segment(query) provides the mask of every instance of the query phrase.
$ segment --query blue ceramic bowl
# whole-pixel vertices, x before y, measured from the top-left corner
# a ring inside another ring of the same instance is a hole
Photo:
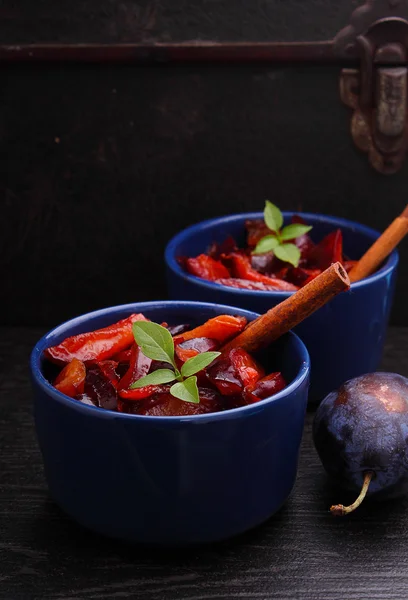
[[[52,330],[35,345],[31,358],[36,430],[44,462],[45,472],[51,495],[64,511],[81,524],[99,533],[133,542],[166,545],[185,545],[217,541],[239,534],[265,521],[279,509],[290,493],[295,481],[309,385],[309,358],[305,346],[295,334],[285,335],[267,351],[263,360],[266,368],[282,371],[289,384],[285,390],[256,404],[219,413],[189,417],[154,417],[117,413],[82,404],[65,396],[52,387],[43,374],[43,350],[69,336],[105,326],[136,312],[141,312],[154,321],[197,325],[219,314],[238,314],[253,320],[258,314],[222,305],[187,302],[146,302],[108,308],[76,318]]]
[[[348,379],[377,370],[381,359],[388,320],[393,299],[398,261],[398,254],[395,250],[382,267],[373,275],[352,285],[349,292],[341,294],[302,323],[295,330],[305,343],[310,354],[312,367],[311,376],[310,401],[317,403]],[[235,289],[200,279],[183,271],[177,261],[179,256],[195,256],[206,251],[212,242],[221,242],[231,234],[241,246],[245,245],[245,219],[263,219],[263,213],[248,213],[212,219],[187,228],[175,236],[168,244],[165,254],[169,294],[170,298],[223,303],[254,311],[262,314],[288,297],[294,292],[265,292]],[[313,225],[312,238],[317,242],[337,227],[343,231],[344,251],[350,258],[359,259],[380,234],[374,230],[347,220],[323,215],[301,214],[309,225]],[[284,213],[285,223],[289,222],[294,213]]]

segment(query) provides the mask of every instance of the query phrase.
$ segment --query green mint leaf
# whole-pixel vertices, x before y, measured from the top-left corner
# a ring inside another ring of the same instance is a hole
[[[133,323],[133,333],[136,341],[145,355],[151,359],[171,363],[174,367],[174,344],[173,339],[169,331],[165,328],[155,323],[148,321],[140,321]]]
[[[280,210],[274,204],[267,200],[265,204],[264,215],[264,219],[266,224],[269,229],[277,233],[281,228],[283,224],[283,216]]]
[[[188,377],[200,371],[212,363],[221,353],[219,352],[204,352],[189,359],[182,365],[181,369],[181,373],[183,377]]]
[[[198,389],[197,384],[197,377],[193,376],[185,380],[185,381],[174,384],[170,389],[170,393],[175,397],[181,400],[188,402],[197,404],[200,402]]]
[[[272,251],[279,245],[279,241],[275,235],[267,235],[260,240],[253,251],[253,254],[261,254]]]
[[[134,383],[130,385],[130,389],[138,389],[148,385],[158,385],[172,382],[177,378],[174,372],[168,369],[159,369],[141,378]]]
[[[276,257],[281,260],[289,263],[296,267],[298,266],[301,255],[301,253],[297,246],[293,244],[283,244],[276,247],[274,251]]]
[[[313,227],[301,224],[290,224],[282,229],[280,236],[282,241],[292,240],[297,238],[309,232]]]

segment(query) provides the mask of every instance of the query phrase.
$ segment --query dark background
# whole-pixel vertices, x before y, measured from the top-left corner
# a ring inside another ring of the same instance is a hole
[[[114,304],[166,297],[162,254],[167,241],[179,229],[205,218],[241,211],[262,209],[266,197],[282,208],[324,212],[349,218],[383,230],[407,203],[407,166],[400,174],[386,177],[373,171],[366,156],[355,150],[349,131],[350,111],[341,104],[338,89],[340,67],[308,64],[301,66],[198,65],[182,66],[68,65],[63,63],[51,65],[2,65],[0,95],[0,191],[1,195],[0,246],[2,324],[50,326],[82,312]],[[193,39],[285,41],[330,39],[345,25],[356,2],[253,1],[209,0],[148,2],[114,1],[69,2],[5,0],[0,9],[2,43],[183,41]],[[401,245],[402,260],[393,324],[407,324],[403,299],[408,287],[408,276],[404,273],[408,252],[408,242]]]
[[[347,24],[352,11],[362,3],[357,0],[343,0],[339,2],[331,0],[131,0],[38,0],[1,0],[0,9],[2,43],[38,43],[43,42],[88,43],[92,42],[109,43],[121,42],[207,40],[228,41],[303,41],[332,39],[339,29]]]

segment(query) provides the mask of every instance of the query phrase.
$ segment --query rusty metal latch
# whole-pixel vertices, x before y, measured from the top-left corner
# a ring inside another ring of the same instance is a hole
[[[360,69],[343,69],[340,78],[340,92],[342,101],[353,110],[351,129],[353,139],[357,147],[368,154],[370,162],[376,170],[384,174],[393,174],[401,168],[408,150],[408,2],[399,0],[370,0],[353,14],[351,24],[335,37],[335,50],[339,56],[358,59],[360,63]]]

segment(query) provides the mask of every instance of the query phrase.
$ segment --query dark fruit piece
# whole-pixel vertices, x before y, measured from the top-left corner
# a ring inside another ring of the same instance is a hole
[[[114,387],[117,387],[119,380],[119,375],[116,370],[118,367],[118,362],[111,360],[107,360],[105,361],[101,361],[97,363],[106,378],[110,380]]]
[[[289,270],[287,277],[288,281],[289,281],[295,285],[301,287],[307,282],[321,274],[322,271],[319,269],[308,269],[299,267],[297,268],[293,268]]]
[[[285,380],[280,372],[275,372],[245,387],[243,394],[245,399],[249,403],[256,402],[274,395],[286,387],[286,383]]]
[[[239,348],[230,350],[227,356],[223,356],[216,360],[214,364],[207,369],[207,377],[211,384],[219,390],[222,395],[229,396],[233,396],[241,393],[245,386],[254,384],[265,374],[263,368],[244,350]]]
[[[129,368],[129,362],[119,362],[115,370],[120,380],[125,375]]]
[[[343,241],[341,229],[337,229],[329,234],[317,245],[308,253],[308,260],[309,266],[323,270],[327,269],[332,264],[338,262],[342,262],[343,258]]]
[[[402,496],[408,493],[408,379],[397,374],[387,373],[372,373],[348,381],[336,391],[328,395],[318,408],[314,421],[313,436],[316,448],[325,469],[337,482],[350,489],[363,492],[354,505],[345,509],[340,505],[333,507],[333,514],[348,514],[360,504],[365,491],[368,496],[375,495],[379,498],[392,498]]]
[[[201,353],[211,351],[216,351],[219,347],[219,343],[215,340],[210,338],[204,337],[199,338],[194,338],[190,340],[185,341],[175,347],[175,352],[177,357],[183,362],[185,362],[189,359],[196,356]]]
[[[117,410],[117,392],[115,387],[110,380],[103,372],[99,366],[96,365],[88,370],[85,381],[85,386],[84,390],[86,394],[96,406],[109,410]]]
[[[148,374],[153,360],[145,356],[137,344],[135,342],[132,347],[129,368],[119,382],[118,386],[118,390],[127,389],[135,382]]]
[[[298,237],[294,242],[299,249],[301,253],[301,258],[300,263],[301,265],[306,263],[308,259],[310,252],[314,249],[315,245],[310,236],[308,232]],[[299,216],[296,215],[292,217],[292,223],[307,225],[307,223]]]
[[[231,363],[235,369],[241,382],[244,387],[255,384],[260,379],[265,376],[265,372],[261,365],[244,350],[240,348],[230,350],[228,357]]]
[[[137,413],[150,416],[190,416],[218,412],[223,409],[223,399],[217,391],[207,388],[199,388],[200,404],[191,403],[180,400],[169,394],[163,394],[158,397],[154,396],[145,403],[147,404],[142,403]]]
[[[184,332],[189,330],[191,325],[187,324],[181,324],[179,325],[172,326],[170,325],[166,325],[167,330],[168,329],[172,336],[180,335]]]
[[[238,248],[234,238],[232,236],[228,236],[222,243],[213,242],[209,248],[207,253],[212,259],[218,260],[225,254],[236,251]]]
[[[207,369],[207,377],[210,383],[216,387],[223,396],[234,396],[240,394],[243,388],[242,382],[236,369],[228,357],[220,357],[213,365]]]
[[[247,245],[252,248],[256,246],[259,241],[265,236],[271,233],[264,221],[261,218],[256,220],[248,220],[245,222],[245,226],[247,233]]]
[[[118,403],[118,411],[133,414],[144,414],[144,410],[149,406],[153,406],[161,401],[161,397],[168,397],[170,386],[168,385],[150,385],[138,389],[126,390],[122,390],[119,392]]]
[[[251,267],[260,273],[269,275],[277,270],[276,265],[279,261],[276,258],[273,252],[269,252],[261,254],[251,254]]]
[[[160,369],[167,369],[171,368],[170,364],[167,362],[162,361],[158,361],[152,360],[151,366],[149,372],[150,373]]]

